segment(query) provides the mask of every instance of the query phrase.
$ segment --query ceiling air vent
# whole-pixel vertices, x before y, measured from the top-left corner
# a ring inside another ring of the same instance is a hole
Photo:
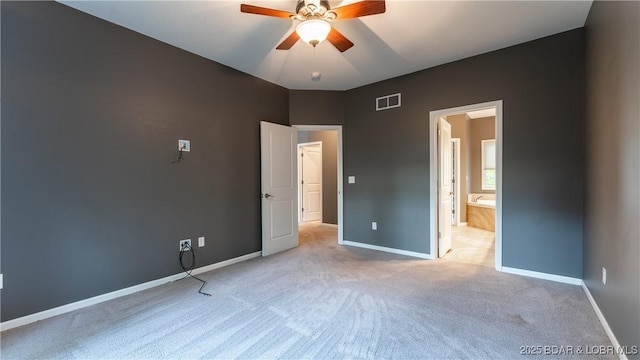
[[[396,93],[398,94],[394,94],[376,98],[376,111],[384,110],[401,106],[401,93]]]

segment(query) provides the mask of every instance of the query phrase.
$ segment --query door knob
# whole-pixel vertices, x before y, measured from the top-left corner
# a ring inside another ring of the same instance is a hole
[[[276,197],[267,193],[264,195],[265,198]]]

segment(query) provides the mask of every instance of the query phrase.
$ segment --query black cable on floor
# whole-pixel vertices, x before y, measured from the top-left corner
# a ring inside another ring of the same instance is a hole
[[[196,260],[195,259],[195,253],[190,244],[185,242],[182,249],[180,250],[179,259],[180,264],[182,269],[188,275],[184,277],[191,277],[203,283],[197,293],[207,296],[212,296],[211,294],[203,292],[202,290],[207,283],[207,282],[191,274],[191,273],[195,267]],[[191,252],[192,262],[189,268],[185,267],[183,260],[183,256],[185,252]]]

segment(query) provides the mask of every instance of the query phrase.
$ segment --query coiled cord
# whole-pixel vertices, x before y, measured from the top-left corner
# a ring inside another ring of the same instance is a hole
[[[191,274],[195,266],[196,261],[195,257],[195,253],[190,244],[186,242],[185,243],[180,251],[179,256],[179,260],[182,270],[188,275],[184,277],[191,277],[203,283],[197,293],[207,296],[213,296],[210,294],[202,291],[207,282]],[[192,258],[190,267],[185,267],[183,261],[183,257],[185,252],[191,252],[191,258]]]

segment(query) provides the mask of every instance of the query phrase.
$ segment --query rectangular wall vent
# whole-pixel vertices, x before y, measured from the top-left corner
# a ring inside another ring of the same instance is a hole
[[[396,93],[398,94],[394,94],[380,97],[376,98],[376,111],[384,110],[401,106],[401,93]]]

